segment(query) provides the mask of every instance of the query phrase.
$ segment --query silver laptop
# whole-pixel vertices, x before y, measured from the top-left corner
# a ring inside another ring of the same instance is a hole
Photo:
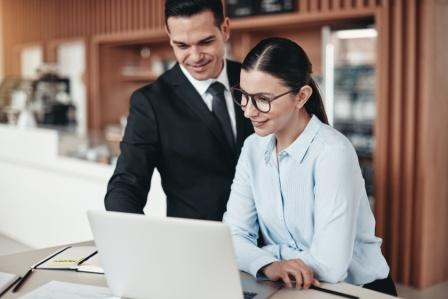
[[[178,298],[211,299],[248,298],[259,299],[268,298],[280,288],[280,284],[269,282],[257,282],[253,277],[241,272],[241,277],[236,265],[230,232],[226,224],[219,222],[173,218],[162,218],[132,214],[97,211],[88,211],[88,217],[98,251],[101,264],[104,269],[108,285],[114,296],[133,298],[166,298],[173,299]]]

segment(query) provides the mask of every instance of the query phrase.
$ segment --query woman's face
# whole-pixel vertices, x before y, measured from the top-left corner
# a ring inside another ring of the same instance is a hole
[[[257,110],[251,101],[248,101],[247,106],[243,108],[244,116],[251,121],[257,135],[264,136],[274,133],[278,133],[287,128],[297,117],[297,112],[301,107],[299,97],[296,92],[291,92],[271,102],[271,108],[269,112],[263,113]],[[241,70],[240,88],[249,94],[257,94],[261,93],[265,94],[271,98],[289,91],[291,89],[282,84],[281,80],[269,74],[256,70],[247,71]]]

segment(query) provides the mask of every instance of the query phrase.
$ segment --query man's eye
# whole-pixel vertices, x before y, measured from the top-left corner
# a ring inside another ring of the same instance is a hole
[[[214,41],[212,40],[207,40],[200,43],[203,45],[207,45],[212,43]]]
[[[180,49],[186,49],[189,47],[186,45],[178,45],[176,46]]]

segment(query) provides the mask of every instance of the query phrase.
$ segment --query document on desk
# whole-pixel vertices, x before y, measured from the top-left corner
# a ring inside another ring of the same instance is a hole
[[[0,294],[3,294],[3,292],[10,288],[13,283],[16,282],[19,277],[17,275],[8,273],[0,272]]]
[[[98,255],[95,246],[72,246],[74,247],[69,247],[61,252],[55,256],[37,267],[37,269],[54,270],[72,270],[82,272],[98,273],[103,274],[104,272],[100,265]]]
[[[108,288],[88,285],[78,284],[56,281],[52,281],[36,289],[19,298],[22,299],[78,299],[82,298],[101,299],[121,299],[118,297],[114,297]]]

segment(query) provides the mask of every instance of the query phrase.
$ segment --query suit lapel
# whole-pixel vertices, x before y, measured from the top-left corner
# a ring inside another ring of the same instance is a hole
[[[218,140],[220,142],[230,151],[231,151],[230,147],[227,142],[224,134],[218,123],[194,87],[183,74],[178,64],[170,71],[170,78],[169,83],[174,87],[173,90],[176,93],[177,97],[183,101],[205,124],[208,129],[213,133]]]

